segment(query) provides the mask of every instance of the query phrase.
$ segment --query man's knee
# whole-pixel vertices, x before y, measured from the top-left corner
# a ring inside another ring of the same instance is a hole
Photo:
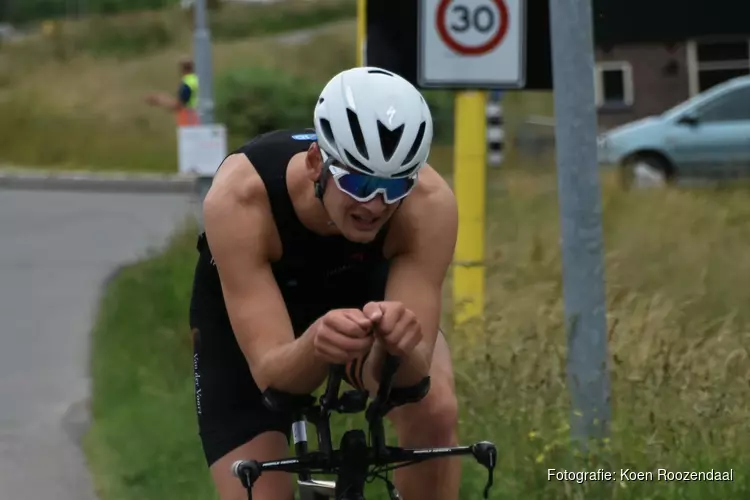
[[[400,437],[411,440],[420,441],[414,446],[447,446],[455,444],[458,422],[458,403],[452,381],[438,375],[432,377],[430,390],[424,398],[418,402],[395,408],[389,415]]]
[[[247,498],[247,491],[241,483],[231,472],[232,464],[236,461],[252,458],[259,461],[277,460],[283,458],[286,454],[289,446],[285,435],[277,431],[269,431],[261,434],[230,451],[213,463],[210,467],[212,478],[221,500],[241,500]],[[252,491],[254,499],[263,500],[293,500],[293,479],[290,474],[278,472],[269,472],[262,475],[254,485]]]

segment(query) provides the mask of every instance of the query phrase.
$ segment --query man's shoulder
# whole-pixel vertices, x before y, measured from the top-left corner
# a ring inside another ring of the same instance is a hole
[[[286,128],[282,129],[277,129],[264,131],[256,135],[244,143],[239,149],[243,149],[253,145],[263,145],[277,143],[280,141],[285,142],[312,142],[318,139],[313,128],[296,128],[292,129]]]
[[[266,186],[249,158],[240,152],[235,152],[228,156],[217,171],[206,199],[206,203],[214,203],[218,202],[243,206],[252,206],[267,200]]]
[[[401,252],[410,252],[419,247],[429,246],[435,244],[444,244],[448,246],[455,244],[455,237],[457,222],[457,203],[453,192],[450,186],[442,176],[428,165],[421,170],[418,184],[413,193],[406,198],[402,206],[396,213],[393,226],[395,237],[395,244]]]
[[[437,218],[438,215],[453,211],[457,209],[456,198],[450,185],[442,175],[429,165],[425,165],[425,167],[420,171],[418,184],[414,194],[416,194],[409,206],[409,211],[420,215],[434,213],[437,217],[424,217],[430,219]]]
[[[216,246],[216,237],[221,242],[233,241],[237,238],[254,238],[258,247],[263,247],[265,252],[266,242],[273,225],[273,217],[265,185],[250,161],[242,154],[230,154],[225,160],[214,179],[203,203],[204,224],[209,241],[213,232],[214,242],[208,241]]]
[[[310,129],[276,129],[259,134],[246,142],[235,150],[234,153],[241,153],[248,157],[251,161],[264,165],[269,162],[275,163],[287,161],[293,155],[308,148],[311,143],[316,140],[315,132]]]
[[[187,104],[190,100],[192,96],[192,89],[185,82],[181,82],[177,93],[179,101],[183,104]]]

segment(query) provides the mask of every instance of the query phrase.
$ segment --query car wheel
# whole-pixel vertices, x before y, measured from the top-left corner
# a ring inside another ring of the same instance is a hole
[[[620,181],[623,188],[630,189],[662,188],[672,183],[674,179],[674,169],[667,159],[655,154],[635,154],[623,160],[619,169],[620,175]]]

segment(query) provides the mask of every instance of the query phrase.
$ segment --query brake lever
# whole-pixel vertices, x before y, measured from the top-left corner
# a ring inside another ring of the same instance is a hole
[[[252,489],[254,484],[260,476],[262,472],[260,466],[257,461],[252,461],[244,468],[240,470],[241,461],[238,461],[233,464],[232,470],[234,475],[239,478],[242,485],[246,488],[248,500],[252,500]]]
[[[494,481],[493,475],[496,463],[497,455],[497,451],[495,445],[487,441],[483,441],[477,443],[472,446],[472,452],[476,460],[486,468],[488,472],[488,479],[484,491],[483,497],[486,499],[489,497],[489,493]]]

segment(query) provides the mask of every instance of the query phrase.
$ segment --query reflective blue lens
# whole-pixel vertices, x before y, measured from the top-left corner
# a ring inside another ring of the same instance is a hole
[[[413,178],[402,178],[392,179],[380,178],[362,174],[349,172],[335,178],[340,189],[357,199],[364,201],[370,198],[379,191],[384,193],[386,202],[394,202],[406,196],[412,189],[416,180]]]

